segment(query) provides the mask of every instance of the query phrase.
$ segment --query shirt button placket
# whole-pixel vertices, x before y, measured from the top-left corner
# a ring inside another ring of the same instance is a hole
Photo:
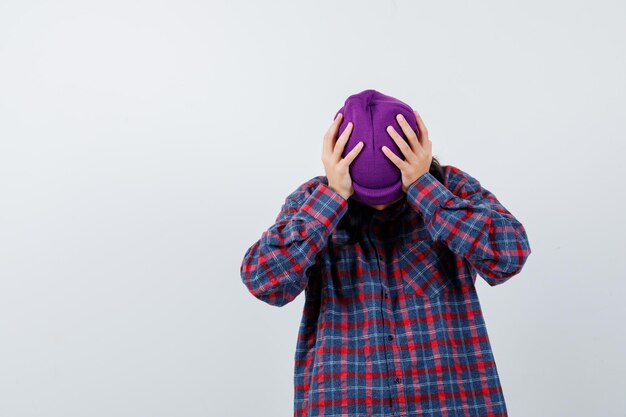
[[[389,294],[386,287],[383,284],[383,295],[385,299],[387,299],[389,298]],[[380,265],[382,264],[383,256],[377,250],[377,256],[379,260],[379,270],[380,268],[381,270]]]
[[[383,290],[383,295],[385,300],[389,300],[389,295],[388,290],[385,285],[383,277],[384,273],[384,269],[382,265],[383,257],[378,248],[371,239],[370,235],[370,243],[374,250],[377,262],[379,280]],[[388,330],[393,331],[391,326],[392,320],[386,320],[385,310],[386,312],[389,304],[383,302],[381,305],[382,322],[387,324]],[[396,374],[393,364],[393,359],[391,362],[388,355],[394,350],[392,346],[385,354],[387,357],[387,371],[392,375]],[[389,406],[393,416],[399,416],[400,414],[394,409],[393,402],[393,396],[391,396]],[[394,375],[391,380],[391,384],[397,384],[400,382],[400,378]],[[394,341],[394,334],[388,333],[387,338],[390,344]],[[370,221],[370,231],[372,227],[372,223]]]

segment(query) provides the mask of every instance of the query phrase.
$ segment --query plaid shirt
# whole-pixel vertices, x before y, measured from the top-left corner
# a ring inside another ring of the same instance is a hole
[[[245,253],[241,267],[241,279],[251,294],[270,305],[283,306],[305,290],[305,301],[295,352],[294,395],[294,416],[356,417],[393,416],[491,417],[507,416],[505,400],[475,286],[477,272],[492,286],[501,284],[520,272],[531,251],[524,227],[478,180],[453,165],[443,165],[445,176],[444,185],[428,172],[409,186],[405,197],[382,211],[374,210],[363,230],[364,238],[355,244],[340,246],[348,237],[347,231],[337,226],[348,208],[348,201],[329,187],[326,176],[317,176],[304,183],[287,197],[275,222]]]

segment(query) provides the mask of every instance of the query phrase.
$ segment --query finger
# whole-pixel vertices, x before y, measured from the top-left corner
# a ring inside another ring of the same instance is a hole
[[[364,144],[361,140],[343,159],[343,160],[349,167],[352,162],[357,156],[360,152],[364,146]]]
[[[428,153],[432,154],[432,142],[431,140],[427,138],[426,142],[425,140],[424,148]]]
[[[332,157],[334,161],[339,161],[343,152],[345,145],[348,140],[353,129],[353,123],[349,122],[345,129],[337,140],[333,150]]]
[[[415,114],[418,127],[419,135],[419,139],[421,143],[423,139],[428,138],[428,131],[421,117],[417,111],[414,111]]]
[[[343,117],[342,113],[339,113],[330,126],[324,136],[323,147],[323,153],[329,156],[331,156],[333,152],[334,146],[334,138],[336,137],[341,121]]]
[[[402,114],[397,114],[396,118],[405,135],[406,136],[411,149],[415,151],[419,145],[420,146],[416,133]]]
[[[405,158],[409,160],[413,158],[414,155],[412,150],[409,145],[404,139],[392,126],[388,126],[387,131],[401,151]]]
[[[387,147],[383,145],[381,149],[386,156],[400,169],[403,170],[408,164],[407,162],[403,160]]]

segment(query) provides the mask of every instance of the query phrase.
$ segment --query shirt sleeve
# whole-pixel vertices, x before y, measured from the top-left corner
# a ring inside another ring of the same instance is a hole
[[[481,186],[480,182],[469,174],[454,166],[446,165],[444,169],[446,187],[428,171],[407,188],[407,198],[412,207],[423,215],[428,231],[433,239],[444,241],[453,252],[465,258],[490,286],[501,284],[520,272],[531,252],[527,235],[524,227],[498,200],[493,193]]]
[[[294,299],[304,290],[308,282],[309,272],[314,264],[318,253],[326,246],[329,235],[336,227],[348,206],[348,201],[317,177],[301,185],[286,198],[275,221],[245,253],[240,270],[241,278],[251,294],[268,304],[281,307]]]

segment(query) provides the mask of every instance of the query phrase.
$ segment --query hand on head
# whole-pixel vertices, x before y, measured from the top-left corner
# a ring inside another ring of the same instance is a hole
[[[363,147],[362,141],[351,150],[346,156],[342,158],[342,152],[353,128],[352,122],[349,123],[335,143],[336,138],[343,114],[339,113],[329,128],[324,136],[322,155],[322,160],[328,181],[329,187],[347,199],[354,193],[354,190],[349,172],[349,167],[351,163],[356,157]]]
[[[414,111],[418,127],[418,135],[402,115],[398,114],[396,118],[404,134],[409,139],[405,140],[390,124],[386,129],[404,156],[404,160],[398,156],[387,147],[382,145],[381,150],[392,163],[400,169],[402,180],[402,190],[406,193],[409,186],[424,174],[428,172],[432,161],[432,143],[429,138],[427,129],[418,112]],[[349,171],[350,165],[361,151],[364,145],[361,141],[342,159],[342,153],[354,127],[350,121],[339,138],[335,141],[343,116],[342,112],[338,114],[324,136],[322,155],[322,160],[330,188],[334,190],[347,199],[355,192],[352,183]]]
[[[392,126],[387,126],[387,131],[404,155],[404,161],[384,145],[381,149],[385,154],[400,170],[402,174],[402,189],[406,193],[409,186],[424,174],[429,171],[432,160],[432,143],[429,138],[427,129],[423,121],[417,111],[414,111],[418,127],[419,138],[403,116],[399,113],[396,118],[401,127],[404,134],[408,139],[408,143]]]

